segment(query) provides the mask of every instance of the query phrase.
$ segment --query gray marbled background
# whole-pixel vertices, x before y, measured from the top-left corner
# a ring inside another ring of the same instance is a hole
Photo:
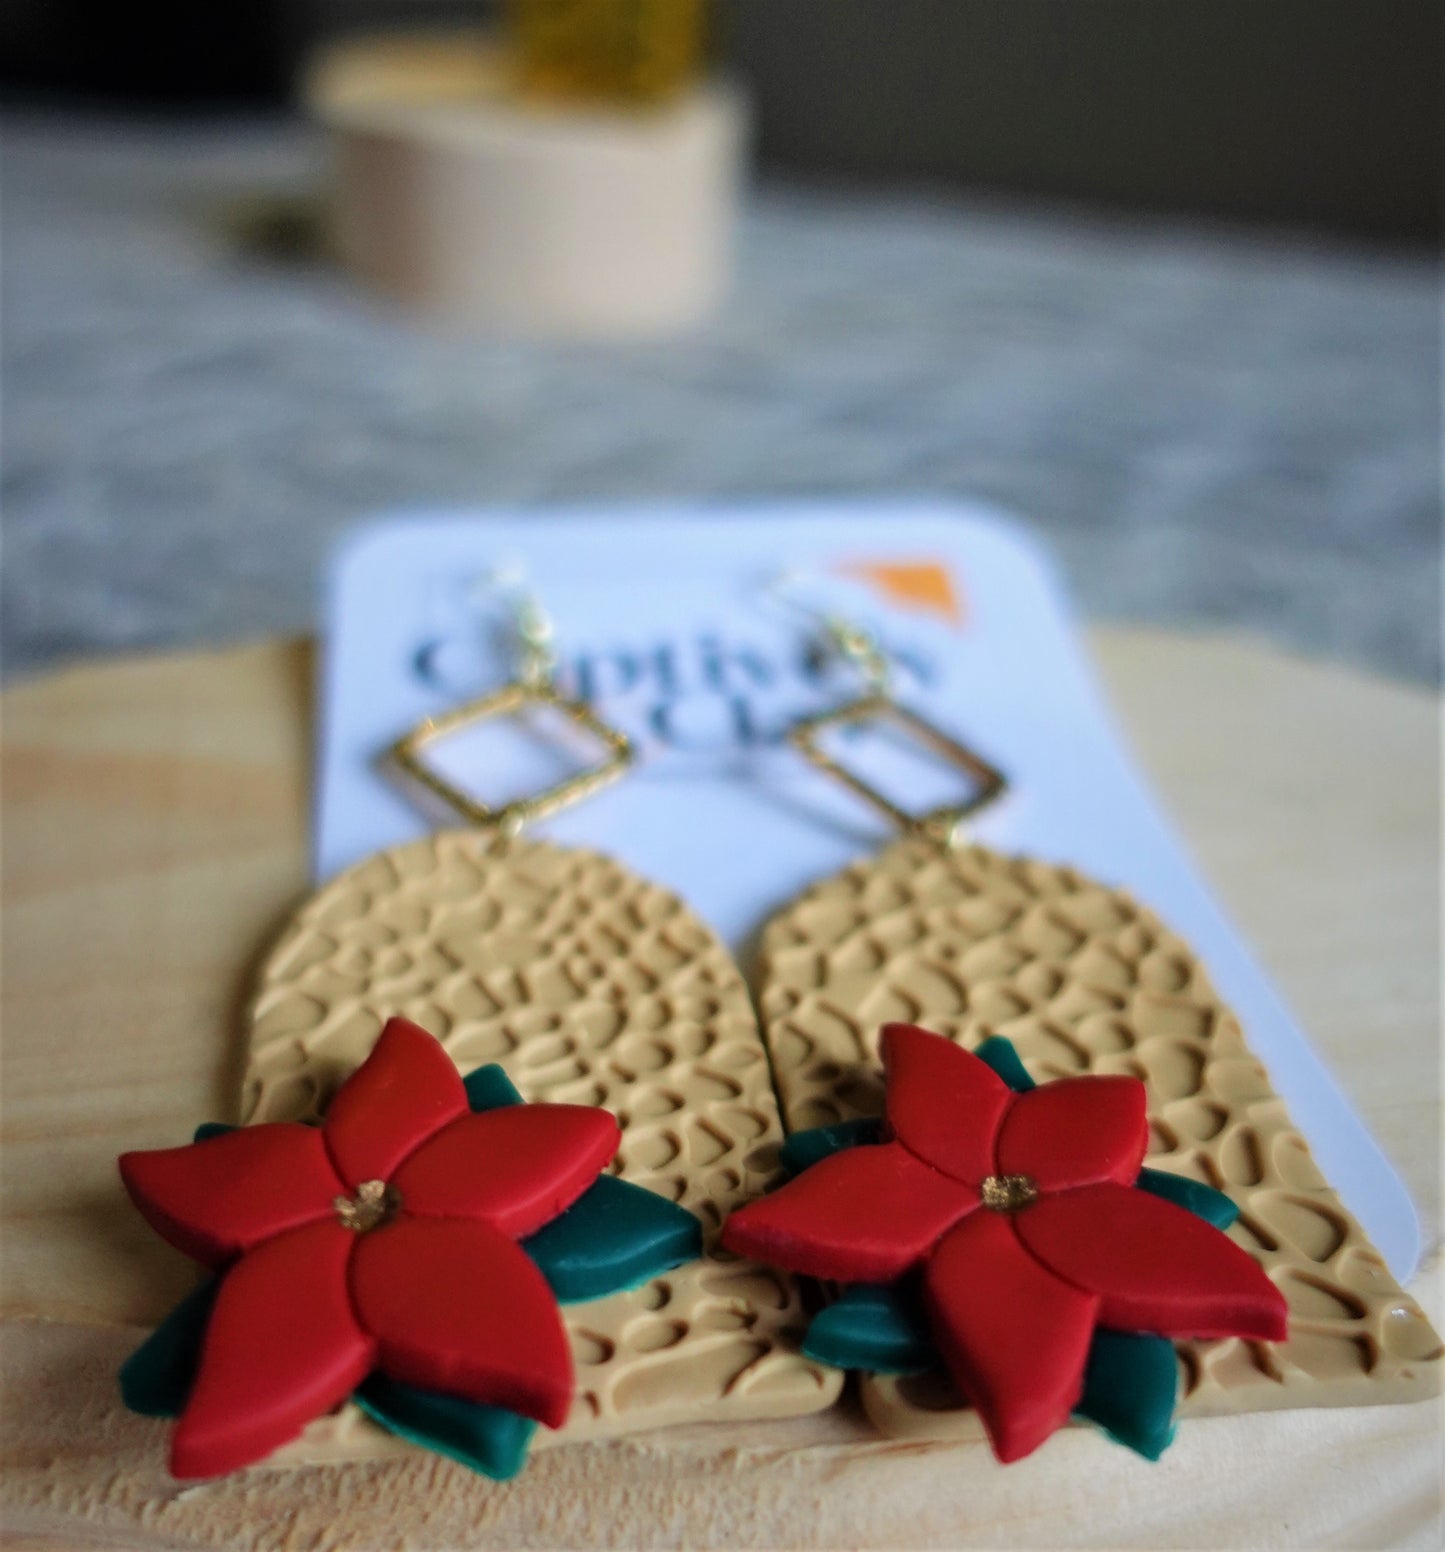
[[[585,347],[446,337],[365,300],[321,264],[254,239],[277,199],[307,201],[324,182],[324,149],[309,131],[283,121],[161,128],[11,114],[4,125],[3,654],[11,675],[96,651],[234,640],[309,628],[322,557],[345,526],[376,509],[410,505],[936,494],[981,496],[1025,516],[1052,542],[1088,615],[1101,619],[1247,627],[1288,646],[1423,681],[1438,678],[1440,618],[1437,274],[1428,259],[1192,227],[926,196],[762,189],[748,209],[733,300],[711,324],[670,343]]]

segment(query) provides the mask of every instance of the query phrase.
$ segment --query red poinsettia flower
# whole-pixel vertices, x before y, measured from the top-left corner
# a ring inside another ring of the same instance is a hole
[[[998,1457],[1006,1462],[1028,1454],[1067,1419],[1081,1395],[1085,1366],[1095,1326],[1175,1337],[1282,1339],[1286,1331],[1286,1301],[1251,1257],[1218,1230],[1181,1207],[1134,1187],[1147,1145],[1146,1092],[1140,1080],[1122,1076],[1064,1078],[1015,1095],[986,1063],[942,1037],[911,1026],[888,1025],[881,1034],[886,1080],[885,1143],[848,1148],[811,1166],[782,1189],[733,1213],[723,1230],[724,1246],[792,1271],[840,1281],[889,1282],[920,1266],[925,1307],[936,1344],[956,1384],[981,1414]]]
[[[206,1331],[198,1376],[173,1438],[171,1468],[177,1477],[212,1476],[257,1461],[341,1401],[375,1368],[397,1381],[511,1409],[556,1428],[566,1417],[573,1389],[572,1361],[557,1302],[537,1266],[516,1243],[565,1210],[590,1186],[616,1150],[620,1130],[611,1114],[591,1107],[535,1104],[471,1113],[459,1073],[437,1040],[416,1025],[396,1017],[387,1024],[370,1055],[334,1097],[322,1127],[277,1122],[243,1128],[183,1147],[125,1154],[118,1162],[125,1187],[145,1217],[171,1244],[208,1265],[227,1268]]]

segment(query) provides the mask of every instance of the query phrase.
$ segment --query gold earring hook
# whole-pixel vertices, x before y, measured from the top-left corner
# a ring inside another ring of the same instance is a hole
[[[776,573],[765,585],[765,591],[786,607],[812,621],[820,630],[827,648],[853,666],[863,678],[871,694],[887,695],[891,681],[891,663],[876,636],[865,627],[835,611],[821,608],[796,594],[796,589],[804,573],[794,570]]]
[[[511,618],[511,636],[509,645],[517,660],[517,681],[532,686],[550,684],[554,678],[558,662],[555,626],[537,594],[528,584],[525,567],[517,561],[496,567],[476,578],[470,590],[474,598],[490,595],[500,596],[507,605]]]

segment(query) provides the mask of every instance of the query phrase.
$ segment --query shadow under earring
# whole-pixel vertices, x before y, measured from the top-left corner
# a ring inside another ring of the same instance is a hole
[[[517,680],[414,731],[389,752],[405,776],[472,823],[377,853],[325,884],[298,912],[264,961],[251,1003],[241,1104],[243,1135],[287,1131],[273,1123],[319,1122],[327,1139],[366,1096],[414,1111],[453,1105],[485,1112],[503,1106],[605,1116],[612,1144],[591,1166],[611,1173],[580,1199],[534,1165],[526,1139],[484,1165],[451,1145],[390,1137],[390,1110],[362,1117],[360,1151],[392,1163],[359,1165],[336,1201],[336,1214],[363,1254],[415,1209],[435,1222],[466,1213],[522,1225],[521,1247],[561,1302],[574,1385],[529,1415],[552,1422],[562,1440],[631,1433],[675,1422],[795,1416],[830,1404],[842,1378],[797,1351],[805,1318],[794,1279],[711,1251],[723,1217],[775,1178],[782,1128],[747,987],[723,944],[679,899],[598,852],[552,845],[518,833],[526,824],[619,778],[633,760],[629,740],[557,686],[546,618],[529,598],[515,610],[522,665]],[[500,1477],[520,1468],[531,1429],[505,1408],[457,1406],[444,1351],[433,1365],[441,1395],[365,1387],[270,1459],[365,1458],[422,1443]],[[544,792],[494,807],[459,789],[427,760],[434,741],[477,721],[539,706],[561,714],[603,746],[601,762]],[[442,1323],[464,1306],[497,1302],[482,1269],[423,1266]],[[160,1412],[170,1385],[162,1341],[130,1375],[130,1396]],[[328,1141],[331,1167],[346,1175],[348,1151]],[[610,1183],[628,1188],[598,1204],[593,1192]],[[166,1234],[164,1203],[150,1215]],[[190,1337],[176,1325],[171,1348]]]
[[[1308,1147],[1190,947],[1126,892],[1062,867],[961,842],[962,823],[1006,788],[1002,772],[888,695],[888,666],[867,632],[828,619],[829,644],[865,675],[862,697],[794,725],[791,745],[903,833],[880,852],[811,887],[770,919],[761,936],[757,988],[765,1039],[790,1138],[783,1155],[794,1181],[730,1221],[724,1242],[773,1264],[848,1285],[811,1325],[803,1351],[863,1374],[863,1405],[878,1428],[897,1438],[989,1438],[1003,1460],[1027,1453],[1074,1413],[1151,1458],[1170,1441],[1176,1404],[1181,1415],[1419,1399],[1440,1387],[1440,1341],[1313,1163]],[[829,729],[883,721],[897,723],[974,781],[968,804],[912,815],[821,747]]]

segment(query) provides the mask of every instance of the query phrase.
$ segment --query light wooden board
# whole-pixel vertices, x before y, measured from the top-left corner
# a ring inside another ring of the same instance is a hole
[[[112,1162],[122,1148],[171,1143],[200,1117],[230,1114],[239,1054],[238,1010],[254,960],[304,894],[310,652],[300,644],[85,667],[11,691],[4,699],[3,1098],[3,1512],[8,1545],[105,1546],[990,1546],[1439,1546],[1441,1425],[1434,1406],[1255,1416],[1188,1423],[1165,1461],[1152,1469],[1081,1429],[1057,1437],[1033,1459],[1002,1471],[982,1449],[877,1441],[851,1408],[796,1422],[677,1430],[632,1441],[549,1449],[505,1488],[428,1457],[333,1469],[269,1470],[184,1490],[164,1476],[161,1426],[125,1415],[114,1398],[115,1364],[188,1284],[188,1270],[124,1206]],[[1412,1288],[1438,1320],[1438,705],[1431,696],[1271,654],[1246,642],[1110,630],[1094,643],[1124,723],[1212,880],[1404,1176],[1426,1220],[1427,1266]]]

